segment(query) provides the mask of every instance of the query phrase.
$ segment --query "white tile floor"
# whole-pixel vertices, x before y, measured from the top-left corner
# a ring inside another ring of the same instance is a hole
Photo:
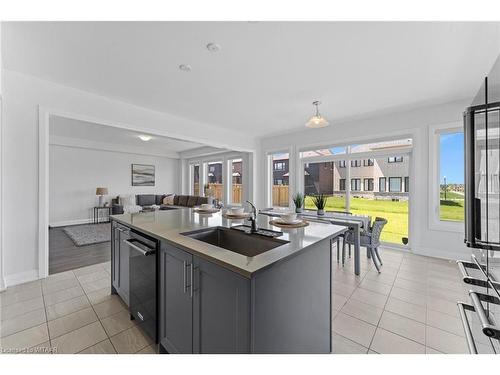
[[[460,280],[455,262],[419,256],[387,249],[381,249],[381,256],[384,262],[382,273],[378,274],[363,252],[361,276],[355,276],[353,272],[353,259],[347,259],[344,268],[337,263],[334,247],[333,282],[333,353],[468,353],[463,331],[456,304],[457,299],[468,301],[466,289]],[[110,295],[110,266],[109,262],[49,276],[49,278],[13,287],[0,294],[0,347],[4,351],[19,349],[32,352],[49,350],[58,353],[154,353],[152,344],[129,317],[126,307],[117,296]]]
[[[151,342],[130,319],[127,309],[118,297],[110,294],[110,262],[100,264],[52,275],[48,278],[12,287],[0,294],[0,352],[11,353],[154,353],[155,349]]]
[[[420,354],[429,353],[468,353],[466,342],[456,303],[457,300],[468,301],[467,287],[461,282],[456,262],[414,255],[404,252],[386,249],[379,250],[383,261],[382,273],[378,274],[363,250],[361,259],[362,271],[360,277],[353,274],[353,259],[347,259],[344,267],[336,263],[336,251],[334,247],[333,300],[334,317],[333,324],[333,353],[342,353]]]

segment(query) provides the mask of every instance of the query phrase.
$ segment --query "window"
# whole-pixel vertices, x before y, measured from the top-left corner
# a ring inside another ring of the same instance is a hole
[[[389,177],[389,192],[401,192],[401,187],[402,181],[401,177]]]
[[[409,192],[409,177],[405,177],[404,180],[404,192]]]
[[[279,171],[283,171],[285,168],[285,163],[283,162],[275,162],[274,165],[274,170]]]
[[[289,153],[280,153],[269,154],[270,165],[272,173],[272,186],[270,186],[271,192],[271,200],[270,204],[274,207],[288,207],[290,203],[289,196]]]
[[[362,144],[347,145],[342,152],[333,152],[327,147],[317,147],[313,153],[305,152],[300,154],[302,160],[297,169],[300,179],[298,188],[302,192],[306,190],[313,192],[328,192],[327,211],[348,211],[353,214],[369,215],[373,218],[378,216],[387,218],[388,222],[381,235],[381,241],[397,244],[404,246],[408,244],[409,210],[408,192],[403,191],[410,186],[404,177],[411,177],[409,165],[411,160],[412,139],[405,138]],[[315,209],[310,199],[306,199],[305,208],[311,210]],[[333,160],[333,176],[327,170]],[[333,194],[330,195],[330,185],[333,178]],[[279,172],[272,169],[273,165],[269,164],[270,172]],[[387,180],[392,176],[391,182]],[[351,194],[346,193],[351,190]]]
[[[339,190],[341,191],[345,191],[346,189],[346,180],[344,179],[339,179]]]
[[[211,196],[219,200],[223,200],[223,187],[222,166],[222,162],[209,162],[208,165],[208,170],[207,179],[208,189],[209,190],[205,189],[205,196]]]
[[[351,190],[354,191],[360,191],[361,189],[361,179],[357,178],[353,178],[355,179],[351,179]]]
[[[464,221],[464,156],[463,152],[464,148],[464,136],[462,131],[458,132],[448,132],[439,134],[439,165],[440,177],[439,184],[440,195],[439,206],[439,219],[442,221],[455,221],[460,222]]]
[[[364,191],[373,191],[374,187],[373,182],[373,178],[365,178],[364,181]]]
[[[403,162],[403,156],[392,156],[394,157],[389,157],[388,159],[388,163],[399,163]]]
[[[198,165],[193,165],[192,168],[192,193],[194,196],[198,196],[200,194],[199,179],[200,166]]]
[[[386,178],[384,177],[380,177],[379,180],[379,192],[386,192]]]
[[[232,179],[231,186],[232,190],[231,195],[231,202],[234,204],[241,204],[243,201],[243,183],[242,179],[243,173],[242,167],[243,167],[242,159],[235,159],[230,161],[231,165],[231,169]]]

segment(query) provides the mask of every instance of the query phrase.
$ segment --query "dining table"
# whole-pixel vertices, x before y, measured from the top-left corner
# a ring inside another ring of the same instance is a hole
[[[354,271],[355,275],[360,275],[360,271],[361,267],[360,263],[360,242],[361,230],[368,230],[372,217],[364,215],[355,215],[339,212],[327,212],[323,215],[319,215],[313,211],[306,211],[308,210],[296,214],[297,216],[310,221],[318,222],[328,224],[333,224],[348,227],[353,234],[354,250]],[[278,217],[290,213],[288,211],[277,209],[263,209],[258,212],[269,216]],[[370,258],[370,254],[367,250],[367,257]]]

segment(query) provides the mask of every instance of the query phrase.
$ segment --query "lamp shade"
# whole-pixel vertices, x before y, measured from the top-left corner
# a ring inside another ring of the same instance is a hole
[[[108,188],[104,187],[99,187],[97,188],[96,189],[96,195],[100,196],[105,195],[109,194],[108,193]]]

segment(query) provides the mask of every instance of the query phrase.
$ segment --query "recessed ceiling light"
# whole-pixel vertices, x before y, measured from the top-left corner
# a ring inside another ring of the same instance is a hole
[[[152,136],[148,135],[139,135],[138,137],[143,141],[147,142],[148,141],[152,139]]]
[[[220,51],[221,47],[219,44],[215,43],[210,43],[206,45],[206,48],[211,52],[216,52]]]
[[[182,64],[178,66],[181,71],[189,72],[193,69],[192,68],[190,65],[186,64]]]

